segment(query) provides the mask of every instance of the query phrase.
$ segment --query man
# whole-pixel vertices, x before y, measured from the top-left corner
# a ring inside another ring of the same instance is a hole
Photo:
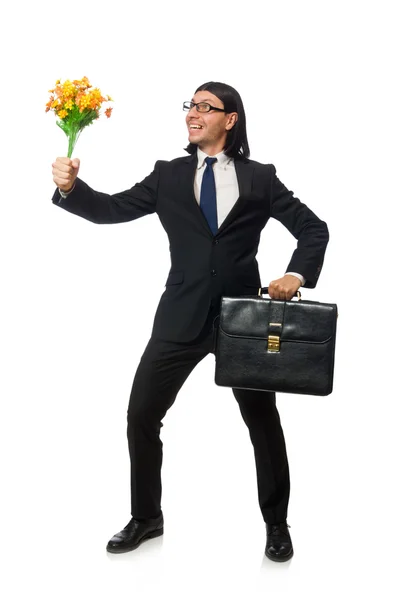
[[[290,300],[301,285],[314,289],[320,274],[329,237],[326,224],[294,196],[277,178],[275,167],[250,160],[243,103],[235,88],[219,82],[210,82],[199,87],[190,101],[184,103],[189,138],[188,157],[156,162],[153,172],[129,190],[111,195],[95,191],[78,177],[79,159],[58,158],[53,165],[53,179],[58,187],[52,199],[53,203],[70,212],[98,224],[126,222],[156,212],[170,239],[171,267],[154,320],[152,334],[136,372],[129,402],[127,432],[131,465],[131,521],[108,542],[107,551],[117,553],[132,550],[145,540],[162,534],[161,486],[162,444],[159,436],[163,418],[192,370],[209,353],[215,353],[216,328],[222,296],[256,294],[261,285],[256,257],[261,232],[271,216],[278,219],[298,241],[286,273],[268,285],[270,298]],[[287,455],[274,392],[232,389],[254,446],[259,502],[267,533],[266,554],[271,560],[282,561],[292,558],[293,548],[286,521],[290,487]]]

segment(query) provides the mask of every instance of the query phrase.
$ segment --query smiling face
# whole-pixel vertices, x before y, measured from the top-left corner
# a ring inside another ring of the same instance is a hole
[[[228,131],[232,129],[237,120],[237,112],[228,113],[212,110],[209,112],[198,112],[195,106],[187,113],[186,122],[188,128],[189,142],[193,143],[198,145],[200,149],[208,155],[213,156],[222,151],[225,146]],[[206,102],[212,106],[219,108],[224,108],[223,102],[215,95],[207,91],[199,91],[192,97],[192,102],[197,103],[202,102]]]

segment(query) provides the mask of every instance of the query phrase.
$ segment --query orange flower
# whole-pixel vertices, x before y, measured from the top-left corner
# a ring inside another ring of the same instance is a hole
[[[111,111],[112,113],[113,108],[109,107],[111,108],[107,108],[105,111],[105,114],[108,119],[111,115]]]
[[[52,95],[49,100],[47,104],[46,103],[46,107],[47,107],[49,111],[54,100],[54,96]]]
[[[60,118],[63,119],[68,115],[68,112],[65,110],[61,110],[57,113]]]
[[[84,87],[88,88],[92,87],[87,77],[85,76],[84,76],[81,81],[80,84],[83,88]]]
[[[76,96],[75,99],[75,103],[78,107],[80,104],[81,100],[84,96],[84,93],[81,91],[79,91]]]

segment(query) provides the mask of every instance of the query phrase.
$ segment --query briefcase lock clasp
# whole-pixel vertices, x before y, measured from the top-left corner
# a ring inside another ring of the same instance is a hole
[[[279,352],[280,350],[280,337],[275,335],[269,335],[268,338],[268,352]]]

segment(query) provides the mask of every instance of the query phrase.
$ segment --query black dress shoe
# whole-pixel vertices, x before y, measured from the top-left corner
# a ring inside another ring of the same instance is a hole
[[[271,560],[281,562],[289,560],[293,555],[293,548],[291,539],[288,530],[288,526],[286,522],[270,525],[266,523],[267,536],[267,540],[265,552],[266,556]]]
[[[135,549],[144,541],[148,539],[160,536],[163,534],[163,516],[161,512],[158,517],[144,520],[132,518],[123,530],[114,535],[107,544],[107,551],[113,553],[121,553],[130,551]]]

